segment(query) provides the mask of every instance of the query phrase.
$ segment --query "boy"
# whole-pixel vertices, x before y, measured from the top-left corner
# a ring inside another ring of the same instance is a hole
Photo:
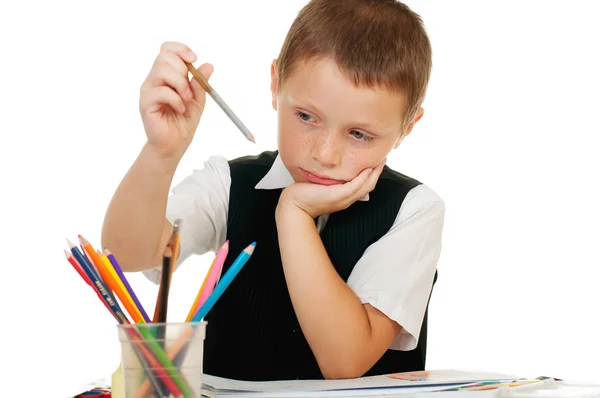
[[[253,256],[208,315],[203,369],[206,374],[245,380],[344,378],[424,369],[425,363],[426,312],[435,276],[441,242],[444,208],[442,200],[428,187],[385,166],[385,158],[413,128],[423,114],[422,104],[431,69],[431,48],[419,16],[395,0],[313,0],[303,8],[292,25],[278,57],[271,67],[272,105],[278,116],[278,151],[227,161],[221,157],[212,157],[201,171],[196,171],[168,193],[174,173],[197,128],[207,96],[196,80],[189,81],[184,61],[195,62],[196,56],[182,43],[165,43],[140,91],[140,109],[147,137],[146,144],[119,186],[107,210],[102,236],[103,244],[113,251],[126,271],[142,271],[157,284],[160,279],[161,254],[171,232],[171,221],[182,218],[180,265],[189,255],[216,251],[229,239],[231,254],[222,272],[250,242],[258,242]],[[204,63],[199,70],[209,79],[213,67]]]

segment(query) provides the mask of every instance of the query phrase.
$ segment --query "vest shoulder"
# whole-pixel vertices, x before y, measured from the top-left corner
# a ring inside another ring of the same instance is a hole
[[[385,166],[380,176],[379,180],[387,186],[406,189],[411,189],[423,183],[414,178],[408,176],[386,166]]]
[[[272,166],[278,154],[278,151],[265,151],[259,154],[243,156],[228,161],[230,169],[231,178],[237,182],[245,182],[249,184],[255,184],[263,177],[264,177]]]
[[[230,167],[233,166],[253,166],[251,165],[259,166],[263,166],[270,167],[278,155],[278,151],[265,151],[255,155],[248,155],[229,160]]]

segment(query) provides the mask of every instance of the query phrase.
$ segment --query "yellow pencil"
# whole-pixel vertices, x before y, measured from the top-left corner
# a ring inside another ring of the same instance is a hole
[[[98,253],[107,270],[109,274],[114,280],[116,282],[117,292],[115,292],[121,301],[126,300],[129,302],[130,308],[136,313],[129,315],[134,319],[139,319],[143,322],[145,322],[144,318],[141,313],[141,312],[137,306],[126,288],[106,255],[102,251],[98,250]]]

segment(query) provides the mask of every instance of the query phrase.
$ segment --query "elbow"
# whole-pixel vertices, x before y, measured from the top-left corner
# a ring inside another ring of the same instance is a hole
[[[329,365],[320,365],[321,372],[324,378],[329,380],[342,379],[350,379],[362,377],[368,370],[361,361],[355,360],[347,360],[340,358]]]

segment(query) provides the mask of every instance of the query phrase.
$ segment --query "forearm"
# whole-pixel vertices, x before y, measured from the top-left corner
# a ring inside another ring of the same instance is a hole
[[[168,238],[163,232],[168,227],[165,217],[167,201],[170,187],[179,159],[168,159],[162,158],[145,145],[137,158],[119,185],[108,207],[105,217],[102,230],[102,246],[108,248],[115,255],[123,269],[127,271],[139,271],[160,265],[160,254]]]
[[[369,369],[373,361],[371,353],[367,353],[365,349],[371,338],[371,328],[369,318],[365,309],[356,295],[339,276],[331,263],[311,217],[305,213],[284,205],[278,207],[277,218],[278,235],[284,272],[293,305],[304,334],[316,358],[324,377],[329,378],[343,378],[360,376]]]

